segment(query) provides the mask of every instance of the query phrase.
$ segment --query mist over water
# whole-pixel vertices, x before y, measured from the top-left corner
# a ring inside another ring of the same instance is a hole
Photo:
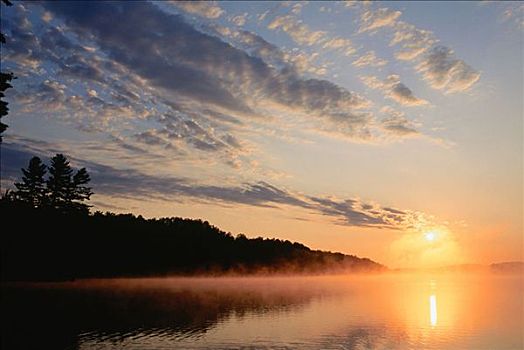
[[[430,274],[391,274],[295,277],[159,278],[91,280],[59,283],[36,284],[10,283],[2,286],[2,349],[239,349],[243,348],[304,349],[523,349],[523,276],[485,273],[434,273]]]

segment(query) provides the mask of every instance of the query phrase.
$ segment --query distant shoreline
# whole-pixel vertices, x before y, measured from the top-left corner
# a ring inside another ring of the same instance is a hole
[[[262,238],[248,238],[242,234],[234,236],[211,225],[207,221],[177,218],[146,219],[132,214],[62,212],[48,208],[33,208],[21,203],[2,201],[0,205],[5,230],[0,234],[1,244],[1,281],[64,281],[88,278],[100,278],[162,276],[301,275],[309,275],[374,272],[387,271],[387,267],[369,259],[345,254],[314,250],[300,243],[286,240]]]

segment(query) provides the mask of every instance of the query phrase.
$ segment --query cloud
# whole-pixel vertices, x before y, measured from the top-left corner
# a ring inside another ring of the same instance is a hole
[[[327,69],[325,65],[319,65],[315,62],[320,55],[317,53],[309,54],[303,51],[297,49],[289,50],[283,50],[272,44],[253,32],[242,30],[233,29],[217,25],[214,25],[208,28],[211,33],[217,33],[229,42],[231,45],[244,51],[250,55],[262,59],[268,66],[273,67],[278,70],[295,70],[298,75],[305,73],[310,73],[320,76],[325,75]]]
[[[416,67],[418,72],[422,73],[424,79],[435,89],[443,90],[448,93],[460,92],[469,90],[480,78],[480,72],[476,71],[462,60],[455,58],[452,50],[444,46],[438,46],[431,49],[420,63]]]
[[[281,30],[285,32],[298,44],[303,45],[311,46],[318,43],[325,38],[327,33],[324,31],[314,31],[310,30],[308,26],[302,23],[302,21],[298,20],[292,15],[284,15],[277,17],[272,21],[268,24],[267,28],[271,30]]]
[[[352,63],[354,66],[359,67],[364,67],[368,66],[375,67],[380,67],[385,66],[388,62],[387,60],[378,58],[375,53],[374,51],[369,51],[367,52]]]
[[[10,64],[17,64],[17,57],[26,57],[32,64],[16,71],[31,75],[30,82],[15,91],[20,111],[61,119],[83,131],[101,134],[125,142],[128,150],[139,154],[145,149],[167,158],[177,156],[200,160],[213,152],[213,160],[229,166],[248,165],[256,147],[248,138],[258,132],[268,136],[299,124],[310,130],[362,141],[377,139],[384,130],[367,109],[372,103],[362,96],[329,81],[304,77],[305,73],[324,75],[327,67],[317,64],[317,56],[298,51],[283,51],[252,32],[215,26],[214,34],[198,30],[181,16],[167,13],[158,6],[147,2],[105,3],[50,3],[28,4],[29,10],[21,14],[36,22],[31,27],[17,16],[10,17],[13,42],[7,49]],[[351,43],[346,39],[325,37],[319,44],[330,50],[346,50]],[[48,11],[54,19],[49,23],[28,14]],[[132,19],[144,22],[143,26],[136,27]],[[229,42],[222,40],[220,30],[228,36]]]
[[[361,76],[360,78],[369,88],[376,89],[383,91],[385,96],[404,106],[420,106],[429,104],[426,100],[416,97],[408,87],[400,81],[400,77],[397,75],[389,75],[384,81],[380,80],[374,76]]]
[[[148,130],[135,136],[140,141],[153,145],[164,145],[168,147],[175,147],[173,144],[180,140],[190,144],[195,148],[202,151],[218,151],[228,149],[231,151],[233,149],[239,150],[242,148],[240,143],[234,136],[224,132],[218,133],[212,128],[207,128],[200,124],[198,120],[194,119],[192,120],[176,114],[164,114],[156,120],[163,125],[163,128]]]
[[[382,112],[388,116],[381,120],[381,125],[384,130],[389,134],[396,137],[403,137],[420,136],[420,132],[416,129],[414,123],[409,120],[405,117],[405,114],[390,107],[386,106],[381,109]]]
[[[55,118],[59,118],[68,123],[72,123],[77,128],[86,131],[102,131],[114,123],[122,123],[122,119],[146,117],[149,113],[146,108],[137,101],[132,102],[126,97],[115,91],[110,91],[113,97],[111,101],[100,98],[95,90],[87,88],[84,94],[73,94],[68,84],[53,80],[46,79],[39,83],[27,83],[21,91],[16,91],[13,95],[14,100],[19,106],[19,112],[30,114],[38,112],[41,117],[47,116]],[[120,91],[125,92],[125,89]]]
[[[281,8],[286,7],[290,4],[283,2],[275,2],[273,6],[271,8],[256,16],[258,24],[261,24],[261,22],[272,19],[278,13]]]
[[[99,195],[139,199],[147,198],[164,200],[197,201],[226,205],[238,204],[259,207],[279,208],[283,206],[289,206],[330,217],[335,223],[346,226],[367,227],[374,227],[388,229],[400,229],[412,227],[420,220],[421,213],[381,206],[373,203],[367,203],[355,198],[342,200],[331,197],[307,196],[261,181],[234,186],[216,185],[204,185],[187,178],[146,174],[133,168],[120,169],[100,163],[83,159],[67,154],[74,166],[86,167],[91,176],[95,193]],[[3,145],[4,156],[2,161],[6,179],[12,181],[19,176],[19,169],[26,166],[29,159],[35,155],[40,156],[44,161],[55,152],[60,152],[60,147],[40,141],[15,137],[16,143],[8,139]]]
[[[361,3],[362,3],[361,1],[353,0],[344,0],[344,6],[348,8],[352,8],[356,7]]]
[[[161,135],[160,137],[158,130],[156,129],[151,129],[135,134],[134,137],[135,139],[140,142],[151,146],[165,146],[169,145],[169,142],[165,140]]]
[[[39,104],[47,106],[45,108],[51,111],[61,109],[65,96],[64,91],[66,86],[55,81],[46,80],[41,83],[37,85],[36,89],[37,93],[34,97],[38,100]]]
[[[49,23],[53,18],[51,13],[47,12],[44,11],[43,15],[41,16],[43,17],[41,17],[44,22]]]
[[[323,43],[322,48],[327,49],[331,49],[335,50],[342,51],[345,56],[352,56],[356,51],[351,40],[345,38],[335,37],[330,39]]]
[[[275,130],[281,131],[288,115],[298,116],[307,122],[307,127],[353,139],[371,138],[372,133],[367,129],[374,127],[373,116],[360,110],[370,105],[365,98],[328,81],[301,77],[302,73],[325,74],[325,67],[314,64],[317,56],[308,56],[299,51],[282,51],[254,34],[239,30],[238,42],[245,42],[233,47],[214,36],[205,34],[186,23],[181,16],[169,15],[150,3],[88,4],[85,12],[80,2],[71,7],[66,3],[45,3],[31,4],[22,15],[47,11],[53,16],[52,23],[42,22],[40,16],[32,16],[34,31],[20,19],[20,27],[12,25],[14,45],[8,47],[9,64],[19,64],[17,57],[30,57],[32,64],[16,70],[19,76],[28,74],[27,83],[14,90],[17,112],[58,120],[63,127],[74,127],[82,131],[105,136],[142,160],[145,156],[145,150],[166,161],[178,156],[189,162],[202,162],[208,153],[213,153],[214,166],[242,166],[241,172],[249,171],[251,158],[258,149],[248,138],[256,133],[273,136]],[[125,18],[140,18],[150,24],[137,29]],[[107,12],[120,19],[118,23],[97,14]],[[268,173],[267,169],[260,169],[257,174]],[[180,45],[170,45],[173,39]],[[185,78],[192,81],[185,85]],[[216,60],[217,55],[225,59]]]
[[[372,227],[388,229],[408,229],[413,227],[423,219],[428,217],[422,213],[386,207],[373,203],[367,203],[357,198],[349,199],[338,199],[331,197],[308,197],[314,204],[314,208],[323,215],[335,218],[336,222],[341,225],[363,227]]]
[[[291,9],[291,13],[297,15],[301,13],[302,9],[307,3],[305,2],[297,2],[299,3],[294,3]]]
[[[152,4],[139,2],[131,2],[117,8],[109,4],[89,4],[85,10],[80,3],[70,7],[67,3],[45,3],[46,9],[64,20],[67,26],[83,40],[89,40],[117,64],[134,73],[167,99],[168,95],[186,97],[245,115],[254,115],[258,105],[269,100],[286,108],[294,107],[306,114],[338,121],[340,113],[352,114],[352,110],[365,107],[368,102],[357,94],[346,90],[328,81],[301,78],[296,71],[282,70],[267,65],[263,60],[250,56],[213,36],[198,31],[179,16],[167,14]],[[145,24],[137,28],[129,18],[140,18]],[[107,12],[109,16],[100,16],[99,12]]]
[[[267,10],[262,13],[257,15],[256,18],[257,18],[257,22],[259,23],[265,20],[268,15],[269,13],[270,15],[270,10]]]
[[[296,50],[291,50],[284,53],[283,57],[285,61],[292,65],[296,70],[298,74],[309,73],[319,76],[323,76],[326,75],[328,69],[326,64],[321,65],[316,62],[320,55],[317,52],[310,54]]]
[[[169,3],[184,11],[188,13],[193,14],[210,19],[216,19],[220,17],[224,12],[220,7],[217,2],[213,1],[181,1],[178,0],[174,1],[170,1]]]
[[[240,29],[230,28],[223,26],[214,24],[208,27],[205,27],[210,33],[219,36],[230,43],[234,47],[244,51],[251,56],[255,56],[263,60],[267,65],[280,67],[284,64],[283,51],[276,46],[270,43],[260,36],[252,32]]]
[[[243,14],[232,17],[230,21],[237,26],[244,26],[246,22],[248,17],[248,13],[243,13]]]
[[[390,42],[390,46],[400,45],[401,49],[394,54],[397,59],[403,61],[413,61],[418,72],[422,73],[424,79],[435,89],[443,90],[447,93],[461,92],[469,90],[480,78],[480,73],[475,70],[462,60],[455,58],[452,50],[444,46],[433,46],[439,41],[431,31],[425,30],[403,21],[398,20],[402,13],[386,8],[374,9],[363,11],[361,18],[361,25],[358,33],[371,32],[384,28],[392,29],[393,37]],[[373,56],[368,53],[362,58],[352,63],[357,66],[367,66],[369,62],[373,62]]]
[[[399,11],[394,11],[387,8],[380,8],[376,10],[371,9],[364,11],[361,16],[361,24],[358,32],[361,33],[367,32],[371,32],[384,27],[390,27],[394,25],[402,13]]]
[[[321,213],[324,215],[337,217],[340,223],[352,226],[379,226],[387,225],[387,223],[384,219],[378,212],[372,213],[367,212],[360,208],[356,200],[347,200],[337,201],[332,199],[312,197],[311,200],[319,205],[318,207]]]
[[[436,39],[431,31],[420,29],[411,24],[399,20],[394,27],[394,36],[390,43],[390,46],[399,45],[403,48],[395,53],[395,57],[400,60],[409,61],[418,57],[434,45],[438,40]]]
[[[507,2],[503,14],[503,21],[508,22],[514,24],[515,28],[520,29],[520,30],[524,29],[524,4],[517,2]]]

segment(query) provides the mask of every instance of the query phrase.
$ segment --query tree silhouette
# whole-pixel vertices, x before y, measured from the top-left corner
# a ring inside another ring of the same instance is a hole
[[[73,177],[73,196],[72,200],[74,201],[73,204],[75,208],[83,211],[88,210],[89,206],[83,203],[78,203],[85,200],[89,200],[91,195],[93,194],[90,187],[86,186],[90,181],[90,177],[86,169],[87,168],[81,168]]]
[[[41,158],[34,156],[30,161],[27,169],[21,169],[23,174],[21,183],[14,183],[17,190],[14,195],[20,200],[29,204],[33,207],[40,207],[45,204],[46,194],[45,182],[44,177],[46,173],[46,165],[42,163]]]
[[[9,109],[8,106],[8,102],[3,100],[5,96],[4,91],[13,86],[9,83],[15,78],[13,73],[8,73],[0,72],[0,119],[8,114]],[[3,132],[7,129],[7,125],[1,122],[0,123],[0,144],[2,141],[2,136]]]
[[[47,187],[49,191],[49,200],[52,207],[56,209],[64,209],[71,206],[71,194],[73,186],[72,179],[73,171],[66,157],[62,154],[58,154],[51,159],[51,165],[49,168],[50,177],[47,181]]]
[[[12,88],[11,81],[16,78],[13,73],[9,72],[0,72],[0,193],[1,191],[1,152],[2,136],[3,132],[8,128],[7,124],[2,123],[1,120],[3,117],[7,115],[9,110],[7,101],[4,101],[5,94],[4,93],[6,89]],[[0,45],[6,43],[6,38],[3,33],[0,32]],[[8,0],[1,0],[1,2],[7,6],[12,6],[12,3]],[[0,62],[3,60],[0,56]],[[1,49],[0,52],[1,55]]]
[[[50,177],[47,181],[47,188],[49,192],[49,200],[51,207],[64,211],[76,210],[87,211],[89,206],[81,202],[89,199],[92,193],[90,187],[84,186],[91,180],[85,168],[80,169],[73,176],[73,171],[67,158],[62,154],[56,154],[51,160],[51,164],[49,168]]]
[[[16,227],[16,230],[3,230],[0,236],[0,252],[2,256],[0,267],[0,280],[63,280],[73,278],[149,276],[237,273],[245,274],[352,272],[383,271],[385,267],[368,259],[344,254],[313,250],[302,244],[278,239],[248,238],[244,235],[233,236],[204,221],[171,217],[171,218],[148,219],[130,214],[120,214],[95,212],[92,216],[82,213],[78,215],[49,208],[31,208],[25,205],[0,200],[0,210],[5,227]],[[42,235],[42,228],[46,229],[46,234]]]
[[[0,72],[0,119],[8,114],[9,109],[8,106],[8,102],[3,100],[5,96],[4,91],[12,87],[10,83],[15,77],[14,77],[13,73],[8,73]],[[0,121],[0,144],[2,141],[2,136],[3,132],[7,129],[7,125]],[[3,33],[0,33],[0,44],[6,44],[6,39]],[[1,0],[7,6],[12,6],[11,2],[7,0]]]
[[[146,219],[141,216],[97,212],[90,214],[88,205],[82,202],[90,199],[92,192],[88,185],[90,177],[86,169],[82,168],[75,172],[64,154],[56,154],[51,160],[48,178],[45,182],[46,167],[37,156],[32,158],[27,169],[22,169],[23,176],[21,182],[15,184],[18,191],[13,194],[7,193],[0,197],[1,220],[4,227],[17,229],[3,230],[0,236],[0,280],[67,280],[73,278],[168,275],[172,274],[271,273],[311,273],[332,272],[383,271],[385,267],[368,259],[344,254],[313,250],[299,243],[276,239],[248,238],[243,234],[234,236],[221,230],[205,221],[172,217],[155,219]],[[51,234],[42,235],[42,228],[46,228]]]

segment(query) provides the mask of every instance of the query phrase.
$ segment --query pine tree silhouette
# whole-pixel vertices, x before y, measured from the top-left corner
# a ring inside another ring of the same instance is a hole
[[[89,200],[91,195],[93,194],[90,187],[84,186],[90,182],[90,177],[86,169],[87,168],[81,168],[73,177],[73,199],[72,197],[74,207],[79,210],[84,211],[88,210],[89,206],[83,203],[78,203],[85,200]]]
[[[45,182],[44,177],[46,173],[46,165],[42,163],[41,158],[34,156],[30,161],[27,169],[21,169],[23,174],[21,183],[14,183],[17,190],[14,194],[18,199],[29,204],[33,207],[40,207],[45,204],[46,195],[47,191],[45,187]]]
[[[72,179],[73,171],[67,158],[62,154],[57,154],[51,159],[51,163],[49,170],[50,175],[47,181],[47,188],[49,192],[49,200],[51,207],[61,210],[67,210],[72,207],[73,192],[74,186]]]
[[[7,72],[0,72],[0,119],[7,115],[9,110],[8,106],[8,102],[3,100],[5,96],[4,91],[13,87],[10,83],[15,78],[13,73]],[[0,121],[0,145],[2,142],[2,136],[3,132],[7,129],[7,125]],[[3,33],[0,33],[0,44],[6,44],[6,38]],[[7,0],[1,0],[7,6],[12,6],[11,2]]]

